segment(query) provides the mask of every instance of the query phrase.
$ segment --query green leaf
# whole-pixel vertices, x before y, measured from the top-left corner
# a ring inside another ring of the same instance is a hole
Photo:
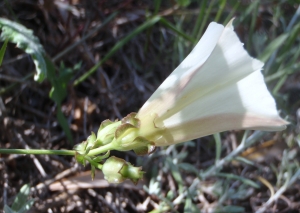
[[[59,123],[62,128],[68,139],[71,143],[72,146],[73,144],[73,139],[70,128],[69,129],[69,125],[68,121],[64,115],[61,109],[61,105],[59,105],[61,104],[57,105],[57,119]]]
[[[183,191],[183,180],[181,174],[177,165],[175,165],[170,157],[167,157],[166,159],[166,163],[168,166],[171,172],[173,177],[178,185],[179,191],[181,194]]]
[[[31,199],[29,200],[25,203],[23,205],[18,211],[17,213],[24,213],[28,212],[34,203],[34,199]]]
[[[183,32],[175,26],[170,22],[164,18],[163,17],[160,19],[160,23],[161,23],[171,30],[178,34],[180,36],[187,40],[192,42],[195,43],[196,41],[196,40]]]
[[[24,184],[26,185],[23,185],[15,199],[12,205],[12,209],[16,211],[18,211],[23,205],[23,204],[27,202],[27,198],[30,192],[30,185],[28,184]]]
[[[217,173],[216,176],[220,177],[224,177],[228,179],[233,179],[238,180],[245,184],[253,187],[257,189],[261,187],[255,182],[249,179],[245,178],[241,176],[236,175],[229,173],[231,174],[225,173]]]
[[[178,165],[179,169],[181,169],[185,171],[190,172],[197,175],[199,171],[200,170],[193,165],[188,163],[179,163]]]
[[[266,62],[274,52],[276,50],[284,43],[289,36],[288,34],[283,34],[279,36],[269,44],[265,50],[260,56],[259,58],[264,62]]]
[[[70,128],[69,129],[69,124],[66,118],[62,112],[61,109],[61,104],[64,99],[67,95],[67,86],[70,80],[74,73],[74,71],[80,68],[80,63],[76,64],[73,68],[66,68],[63,63],[61,65],[59,70],[59,74],[57,77],[55,73],[55,69],[54,65],[50,59],[46,58],[46,62],[49,74],[48,77],[52,85],[52,87],[50,91],[49,96],[57,105],[57,118],[59,123],[66,135],[69,141],[73,144],[73,140]]]
[[[12,209],[14,213],[15,212],[21,213],[26,212],[30,209],[34,202],[34,200],[32,199],[28,200],[28,196],[30,193],[30,186],[29,184],[25,184],[20,190],[20,191],[16,197],[12,205],[11,211]],[[9,213],[9,210],[8,211]]]
[[[176,1],[179,5],[183,7],[187,7],[191,2],[190,0],[176,0]]]
[[[191,197],[187,197],[185,201],[184,210],[185,213],[197,213],[199,212],[199,208],[194,204],[193,205],[192,199]]]
[[[8,40],[7,38],[1,48],[0,53],[0,65],[1,67],[2,63],[6,49],[8,41]]]
[[[0,18],[0,28],[2,31],[0,38],[2,41],[7,40],[10,42],[14,43],[18,46],[17,47],[23,50],[31,56],[35,65],[36,69],[36,73],[34,77],[34,81],[42,82],[45,78],[47,74],[46,63],[44,59],[45,52],[41,44],[40,43],[38,38],[33,35],[33,31],[29,29],[18,23],[8,20],[9,19]]]
[[[73,69],[71,68],[65,68],[65,67],[63,63],[60,65],[59,74],[58,76],[55,76],[54,71],[52,71],[54,67],[48,70],[51,70],[49,77],[49,79],[51,82],[52,83],[52,87],[49,95],[51,99],[55,101],[57,104],[61,103],[66,96],[67,96],[67,86],[74,73],[75,70],[81,68],[79,67],[81,66],[75,65]]]
[[[5,205],[4,208],[4,212],[7,213],[16,213],[16,212],[12,210],[9,206]]]

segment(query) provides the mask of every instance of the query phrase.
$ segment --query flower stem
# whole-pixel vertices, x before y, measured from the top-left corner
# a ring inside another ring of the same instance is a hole
[[[88,156],[84,156],[84,158],[88,161],[89,161],[90,164],[94,166],[100,170],[102,170],[103,165],[100,164],[94,161]]]
[[[34,149],[0,149],[0,154],[23,154],[44,155],[75,155],[75,151],[73,150],[52,150]]]
[[[108,152],[106,151],[114,150],[114,148],[112,144],[113,143],[108,143],[108,144],[101,146],[95,149],[90,150],[87,155],[90,156],[94,156],[100,154]]]

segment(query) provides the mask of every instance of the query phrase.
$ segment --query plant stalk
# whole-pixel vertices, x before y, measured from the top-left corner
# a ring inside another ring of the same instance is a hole
[[[34,149],[0,149],[0,154],[25,154],[30,155],[28,154],[39,155],[70,155],[74,156],[76,152],[77,151],[71,150],[52,150]]]
[[[108,152],[109,151],[111,150],[115,150],[113,146],[112,147],[112,143],[107,143],[109,144],[106,144],[97,148],[93,149],[88,152],[87,156],[93,156]]]

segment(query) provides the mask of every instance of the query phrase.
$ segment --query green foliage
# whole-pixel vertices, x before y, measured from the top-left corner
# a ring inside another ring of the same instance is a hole
[[[176,1],[178,4],[179,5],[183,7],[187,7],[191,2],[190,0],[176,0]]]
[[[30,185],[28,184],[24,185],[23,185],[16,197],[11,207],[10,207],[6,205],[4,207],[4,212],[7,213],[24,213],[30,210],[30,209],[34,203],[34,199],[29,199],[28,201],[28,197],[30,193]]]
[[[54,71],[54,67],[49,64],[49,70],[52,72],[49,72],[49,80],[51,81],[52,87],[50,91],[49,96],[55,103],[60,104],[62,104],[61,103],[67,95],[67,86],[70,81],[70,80],[74,74],[74,72],[80,68],[81,67],[81,63],[76,64],[73,68],[69,68],[65,67],[64,63],[62,62],[59,69],[58,76],[55,75]]]
[[[0,65],[1,67],[2,63],[6,49],[8,41],[7,39],[6,39],[1,48],[0,53]]]
[[[162,17],[160,20],[160,24],[161,23],[167,27],[167,28],[171,30],[178,35],[187,40],[192,42],[196,42],[196,40],[191,37],[182,31],[182,30],[175,26],[166,19]]]
[[[61,105],[63,100],[64,100],[67,95],[67,86],[75,71],[79,69],[81,65],[81,63],[76,64],[73,68],[66,68],[63,63],[61,63],[58,76],[57,76],[55,72],[55,68],[52,62],[48,59],[46,59],[47,63],[47,67],[49,71],[48,79],[49,79],[52,85],[52,87],[49,94],[49,97],[56,103],[57,107],[57,118],[60,125],[64,131],[69,141],[73,144],[73,140],[70,128],[69,129],[69,124],[61,109]]]
[[[45,57],[45,53],[43,47],[40,43],[38,38],[33,35],[33,31],[28,29],[22,25],[18,23],[8,20],[9,19],[0,18],[0,28],[2,31],[0,38],[3,41],[8,40],[8,41],[16,44],[18,48],[19,48],[23,50],[31,56],[33,60],[36,67],[36,73],[34,77],[34,80],[41,82],[44,80],[47,75],[47,70],[46,63],[44,57]]]
[[[197,208],[197,206],[193,204],[192,200],[193,198],[192,196],[188,196],[185,201],[184,208],[184,212],[187,213],[197,213],[199,212],[199,208]]]

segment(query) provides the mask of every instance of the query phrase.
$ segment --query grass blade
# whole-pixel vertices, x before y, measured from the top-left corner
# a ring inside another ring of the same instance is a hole
[[[6,49],[8,41],[8,40],[7,38],[1,48],[0,53],[0,65],[1,67],[2,63]]]
[[[73,85],[76,86],[93,74],[98,68],[100,66],[116,53],[119,49],[123,47],[127,42],[140,33],[146,29],[152,26],[158,22],[161,18],[160,16],[154,16],[154,17],[148,20],[134,30],[130,33],[124,38],[116,43],[114,46],[107,54],[102,60],[95,65],[87,72],[81,76],[76,80],[75,80]]]

